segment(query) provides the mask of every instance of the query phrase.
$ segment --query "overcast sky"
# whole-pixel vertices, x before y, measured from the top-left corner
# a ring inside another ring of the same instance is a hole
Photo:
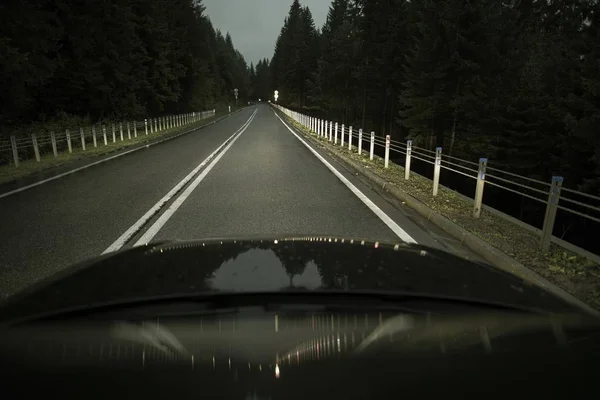
[[[234,45],[244,56],[248,64],[252,61],[255,65],[260,59],[272,57],[276,40],[281,28],[288,13],[293,0],[203,0],[206,9],[205,13],[209,16],[215,28],[220,30],[224,33],[230,32]],[[316,27],[320,29],[325,21],[331,0],[301,0],[302,6],[308,6],[311,10]]]

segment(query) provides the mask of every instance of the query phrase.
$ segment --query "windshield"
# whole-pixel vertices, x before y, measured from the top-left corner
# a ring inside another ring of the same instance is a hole
[[[479,1],[255,0],[126,0],[87,4],[65,0],[46,2],[23,0],[0,5],[0,275],[0,295],[3,302],[22,301],[24,313],[148,297],[205,292],[303,291],[342,290],[449,298],[552,312],[600,310],[600,258],[596,233],[600,227],[600,100],[600,18],[597,1]]]

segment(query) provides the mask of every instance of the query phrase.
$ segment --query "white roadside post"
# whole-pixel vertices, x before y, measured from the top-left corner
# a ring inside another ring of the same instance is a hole
[[[331,120],[329,123],[329,141],[331,142],[333,139],[333,123]]]
[[[154,133],[153,125],[153,121],[152,118],[149,118],[150,133],[152,133],[150,134]]]
[[[479,168],[477,177],[476,190],[474,202],[473,217],[475,218],[479,218],[481,213],[482,206],[482,202],[484,190],[485,178],[488,159],[486,158],[479,158]]]
[[[362,144],[363,132],[362,127],[360,130],[359,128],[358,141],[358,154],[361,155],[362,155]]]
[[[351,153],[352,149],[353,131],[353,129],[352,125],[349,129],[348,145],[348,149]]]
[[[84,130],[81,126],[80,129],[80,135],[82,150],[85,151],[86,149],[86,145],[84,133]]]
[[[70,131],[67,129],[65,133],[66,133],[66,137],[68,148],[69,153],[72,153],[72,147]]]
[[[159,117],[158,120],[158,130],[161,131],[163,130],[163,117]]]
[[[334,143],[334,145],[337,145],[338,137],[338,124],[336,121],[335,126]]]
[[[144,120],[145,128],[145,134],[148,135],[148,126],[147,119]]]
[[[390,135],[386,135],[385,144],[385,154],[384,167],[387,169],[389,166],[389,158],[390,140]]]
[[[116,141],[116,133],[115,126],[116,125],[112,124],[112,142],[115,143]]]
[[[19,166],[19,161],[18,150],[16,141],[16,137],[13,135],[10,136],[13,156],[13,160],[16,168],[17,167]]]
[[[131,137],[130,123],[128,120],[127,123],[127,132],[128,138],[130,141]]]
[[[93,144],[94,148],[97,148],[97,140],[95,126],[92,126],[92,134]]]
[[[341,142],[340,146],[343,147],[344,147],[344,142],[345,130],[345,126],[346,125],[342,124],[341,129]]]
[[[103,133],[103,137],[104,145],[106,146],[108,144],[106,128],[103,124],[102,129]]]
[[[320,119],[319,124],[319,137],[323,138],[324,127],[324,123],[323,119]]]
[[[550,247],[555,220],[563,182],[563,177],[559,176],[553,176],[547,204],[547,207],[542,231],[541,242],[541,248],[543,252],[548,252]]]
[[[125,141],[124,140],[123,128],[122,123],[123,122],[119,123],[120,139],[121,141]]]
[[[133,121],[133,127],[134,137],[137,138],[137,122],[135,121]]]
[[[59,156],[58,155],[56,139],[55,133],[52,131],[51,130],[50,135],[53,152],[55,158]]]
[[[375,135],[374,131],[371,132],[370,145],[370,150],[369,157],[371,161],[374,159],[374,151],[375,139]]]
[[[158,131],[158,118],[155,118],[154,121],[154,132],[157,133]]]
[[[37,162],[39,162],[41,161],[40,156],[38,144],[36,135],[35,133],[31,135],[32,141],[33,146],[34,150],[35,157]]]
[[[412,140],[407,140],[407,147],[405,165],[405,180],[409,180],[410,174],[411,162],[412,144]]]
[[[439,187],[440,172],[441,168],[442,148],[440,147],[436,147],[435,160],[434,169],[433,190],[433,196],[437,196]]]

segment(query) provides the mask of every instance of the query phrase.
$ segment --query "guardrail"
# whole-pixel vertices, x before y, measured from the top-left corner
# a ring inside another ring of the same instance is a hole
[[[35,158],[37,162],[41,162],[44,156],[52,153],[55,158],[64,152],[72,153],[76,150],[84,151],[115,143],[134,139],[139,136],[162,132],[197,122],[215,116],[217,110],[213,110],[166,116],[155,118],[148,118],[141,121],[125,121],[107,124],[98,124],[86,127],[78,127],[58,132],[53,131],[37,133],[33,133],[27,137],[11,135],[8,140],[0,138],[0,158],[3,164],[12,163],[15,167],[19,167],[21,161]]]
[[[563,187],[564,179],[560,176],[553,176],[550,182],[546,182],[513,173],[497,168],[490,167],[488,158],[482,158],[475,162],[444,154],[441,146],[434,151],[413,146],[411,140],[404,142],[394,141],[388,134],[384,139],[376,136],[374,132],[364,133],[362,129],[355,129],[336,122],[316,118],[287,109],[276,104],[272,105],[311,131],[319,137],[342,147],[347,147],[349,151],[355,151],[359,154],[366,154],[367,150],[362,148],[365,141],[368,148],[369,159],[373,161],[376,145],[384,149],[384,167],[389,169],[390,151],[405,155],[404,179],[409,181],[411,173],[411,163],[414,159],[433,166],[432,195],[438,196],[440,173],[443,169],[476,181],[476,187],[473,199],[472,218],[479,218],[483,207],[484,190],[487,184],[544,204],[546,208],[543,226],[540,232],[540,249],[545,252],[549,250],[557,212],[560,210],[600,223],[600,207],[589,202],[600,202],[600,197],[579,191]],[[573,204],[587,211],[579,211],[572,208]],[[589,215],[595,212],[599,215]]]

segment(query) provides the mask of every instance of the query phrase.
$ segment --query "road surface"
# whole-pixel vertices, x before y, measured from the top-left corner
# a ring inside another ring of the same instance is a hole
[[[265,104],[246,108],[215,124],[175,139],[140,150],[21,192],[0,198],[0,294],[8,297],[37,281],[50,276],[73,264],[104,253],[155,240],[181,240],[221,237],[297,235],[330,235],[398,242],[409,237],[421,244],[448,250],[465,257],[476,258],[472,253],[406,208],[356,176],[322,152],[311,147],[284,125],[269,106]]]

